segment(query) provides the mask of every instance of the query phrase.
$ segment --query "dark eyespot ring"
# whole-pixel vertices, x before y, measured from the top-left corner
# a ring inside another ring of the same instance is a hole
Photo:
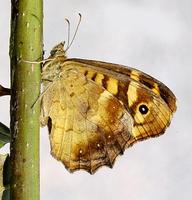
[[[149,110],[147,106],[145,104],[141,104],[139,107],[139,110],[141,114],[147,114]]]

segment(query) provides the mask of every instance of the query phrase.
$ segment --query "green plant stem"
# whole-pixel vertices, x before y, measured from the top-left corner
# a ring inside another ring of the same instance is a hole
[[[11,153],[10,157],[11,163],[11,177],[10,190],[11,200],[39,200],[39,125],[40,106],[38,102],[32,109],[32,106],[38,97],[40,92],[40,64],[31,64],[24,61],[38,61],[42,59],[42,46],[43,8],[43,0],[12,0],[11,32],[10,45],[11,71],[11,106],[10,110],[11,114],[11,148],[10,146]]]

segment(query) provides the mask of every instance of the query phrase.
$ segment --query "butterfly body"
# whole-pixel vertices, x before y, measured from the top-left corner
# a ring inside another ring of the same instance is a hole
[[[120,65],[91,60],[75,59],[69,59],[65,57],[63,44],[61,43],[54,48],[51,53],[50,61],[46,62],[42,70],[42,80],[44,88],[44,94],[42,98],[41,125],[48,125],[50,135],[51,149],[52,155],[57,159],[62,161],[67,169],[72,172],[76,170],[83,169],[93,174],[98,168],[104,165],[112,167],[117,156],[123,153],[125,149],[129,147],[138,141],[163,134],[170,122],[173,113],[176,109],[176,99],[174,95],[165,85],[148,75],[138,70]]]

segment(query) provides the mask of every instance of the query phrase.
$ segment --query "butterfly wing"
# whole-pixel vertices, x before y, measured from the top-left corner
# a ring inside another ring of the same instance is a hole
[[[50,84],[42,99],[42,111],[43,117],[41,121],[43,125],[48,124],[50,134],[51,152],[56,159],[62,161],[67,169],[72,172],[79,169],[83,169],[91,173],[95,172],[97,168],[104,165],[112,167],[116,157],[124,152],[125,148],[131,136],[133,123],[132,118],[121,102],[100,85],[89,79],[83,74],[80,68],[70,65],[70,67],[65,66],[61,76]]]
[[[149,138],[158,136],[164,133],[166,129],[169,125],[173,114],[176,110],[176,98],[170,89],[162,83],[156,79],[136,69],[120,65],[98,61],[78,59],[69,59],[65,61],[65,65],[81,66],[81,69],[85,76],[100,85],[108,91],[121,102],[128,111],[132,117],[134,122],[131,137],[127,144],[129,146],[135,143],[135,142]]]
[[[57,159],[62,161],[68,170],[73,171],[80,169],[84,169],[93,174],[98,167],[105,165],[112,167],[116,157],[123,152],[125,148],[130,146],[138,141],[163,134],[170,123],[173,113],[176,109],[176,99],[173,93],[162,83],[146,74],[135,69],[125,67],[121,65],[88,60],[76,59],[67,59],[60,62],[52,63],[51,67],[55,69],[55,65],[59,65],[60,72],[57,79],[54,79],[43,96],[42,101],[42,113],[43,117],[41,123],[44,125],[48,124],[50,134],[51,150],[53,156]],[[49,67],[42,72],[45,74],[49,71]]]

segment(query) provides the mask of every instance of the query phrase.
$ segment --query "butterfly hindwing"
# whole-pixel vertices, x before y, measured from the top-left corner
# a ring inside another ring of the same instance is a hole
[[[133,124],[132,118],[122,104],[109,92],[100,85],[89,79],[85,76],[79,68],[71,66],[69,68],[65,68],[59,80],[54,81],[43,97],[42,102],[42,107],[44,115],[44,118],[48,117],[50,122],[48,124],[50,132],[51,152],[55,158],[62,161],[68,170],[72,171],[80,169],[84,169],[93,174],[97,168],[104,165],[112,167],[116,157],[124,152],[126,144],[130,138]],[[47,98],[50,102],[46,105]]]

